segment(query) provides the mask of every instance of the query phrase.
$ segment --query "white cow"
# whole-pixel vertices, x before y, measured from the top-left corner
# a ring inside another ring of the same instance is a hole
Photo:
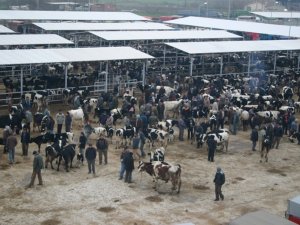
[[[165,90],[165,95],[168,96],[169,96],[172,91],[175,91],[175,89],[168,86],[156,86],[156,90],[157,92],[163,87]]]
[[[81,120],[83,124],[84,120],[84,113],[82,108],[79,108],[75,110],[70,110],[68,111],[74,122],[76,120]]]
[[[178,116],[179,112],[179,108],[183,101],[183,99],[179,99],[181,100],[173,101],[165,101],[164,104],[165,108],[164,113],[164,117],[167,118],[167,112],[173,112],[173,118],[176,116],[174,115]]]
[[[33,103],[37,105],[37,111],[40,111],[42,108],[44,104],[44,96],[40,94],[38,94],[36,93],[34,97]]]
[[[281,106],[279,109],[279,111],[285,111],[283,112],[291,111],[293,114],[295,111],[295,107],[285,106]]]
[[[103,127],[98,127],[94,128],[94,131],[93,132],[98,135],[100,136],[101,134],[104,135],[106,134],[106,129]]]
[[[257,115],[264,118],[270,118],[277,119],[280,112],[278,111],[261,111],[257,112]]]
[[[217,142],[217,145],[221,145],[223,150],[225,146],[226,151],[227,153],[229,141],[229,131],[226,129],[221,129],[216,132],[208,132],[210,133],[200,135],[198,141],[197,139],[198,145],[202,145],[208,138],[209,136],[213,136],[215,141]]]

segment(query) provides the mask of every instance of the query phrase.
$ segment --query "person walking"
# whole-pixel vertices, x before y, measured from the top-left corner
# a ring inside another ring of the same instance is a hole
[[[126,145],[121,153],[120,158],[120,164],[121,162],[119,176],[119,180],[122,180],[125,172],[125,168],[124,159],[125,156],[128,152],[129,151],[127,146]]]
[[[33,163],[33,172],[32,174],[30,183],[28,187],[30,188],[33,187],[35,181],[36,175],[38,175],[38,179],[39,181],[38,185],[43,185],[42,177],[41,172],[41,171],[44,167],[44,164],[42,156],[36,151],[33,151],[34,158]]]
[[[141,130],[139,130],[138,133],[140,140],[139,145],[140,153],[141,157],[145,157],[146,155],[144,151],[144,146],[146,142],[146,137],[143,131]]]
[[[88,172],[90,175],[92,171],[93,173],[94,177],[95,175],[95,161],[97,153],[96,154],[96,149],[97,148],[93,147],[92,143],[89,143],[89,146],[86,148],[85,155],[88,165]]]
[[[56,115],[57,131],[58,134],[61,134],[63,124],[65,121],[65,115],[62,113],[61,108],[58,113]]]
[[[30,141],[30,134],[26,126],[24,127],[23,128],[23,129],[21,133],[21,137],[22,149],[22,156],[24,157],[28,157],[28,148]]]
[[[13,131],[13,134],[8,137],[6,141],[6,144],[8,152],[9,160],[9,164],[11,164],[15,163],[15,147],[16,147],[18,143],[15,131]]]
[[[258,128],[256,125],[253,130],[252,128],[251,136],[250,134],[250,139],[252,142],[252,151],[256,151],[256,144],[258,140]]]
[[[87,139],[85,135],[84,136],[84,132],[81,132],[79,139],[79,153],[83,156],[82,163],[83,165],[84,157],[84,150],[86,146]]]
[[[136,133],[135,133],[133,138],[132,141],[132,145],[133,155],[134,159],[140,159],[141,155],[137,152],[139,148],[140,142],[140,138],[138,134]]]
[[[71,132],[72,124],[72,118],[69,112],[66,113],[65,122],[65,131],[67,132]]]
[[[3,140],[4,149],[3,153],[6,154],[8,152],[7,145],[7,139],[12,133],[12,128],[11,130],[10,126],[6,125],[4,129],[3,130],[2,136]]]
[[[276,124],[274,128],[274,138],[272,146],[273,149],[275,147],[277,150],[280,143],[280,141],[283,136],[283,129],[281,125],[280,124]]]
[[[207,141],[208,149],[208,161],[213,162],[214,162],[214,154],[216,150],[217,144],[218,143],[214,140],[214,136],[209,136]]]
[[[183,118],[180,118],[178,121],[179,135],[179,141],[184,141],[183,135],[184,137],[184,131],[186,127],[186,126],[185,122]]]
[[[101,134],[98,140],[97,141],[96,145],[98,153],[99,153],[99,165],[103,164],[102,163],[102,159],[104,155],[104,163],[106,166],[107,162],[107,158],[108,144],[107,140],[104,138],[102,134]]]
[[[216,172],[214,180],[213,180],[215,184],[215,193],[216,197],[214,201],[219,201],[219,199],[224,200],[224,195],[222,193],[222,186],[225,182],[225,175],[221,168],[219,167],[217,167],[217,172]]]
[[[134,169],[134,162],[133,153],[132,151],[128,151],[124,156],[123,160],[126,173],[125,171],[125,179],[124,181],[128,183],[132,183],[132,172]]]

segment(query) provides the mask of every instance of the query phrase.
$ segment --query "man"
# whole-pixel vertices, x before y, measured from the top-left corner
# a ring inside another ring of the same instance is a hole
[[[99,165],[103,164],[102,163],[102,156],[104,156],[104,163],[106,166],[107,162],[107,157],[108,143],[106,139],[104,138],[102,134],[101,134],[98,140],[97,141],[96,145],[98,153],[99,153]]]
[[[125,172],[125,168],[124,159],[125,156],[128,152],[129,151],[127,146],[125,146],[120,156],[120,161],[121,163],[119,176],[119,180],[122,180]]]
[[[222,186],[225,182],[225,175],[221,168],[219,167],[217,167],[217,171],[215,175],[214,181],[215,185],[215,193],[216,197],[214,201],[219,201],[219,198],[221,198],[221,200],[224,200],[224,195],[222,193]]]
[[[4,154],[8,152],[7,145],[7,138],[12,134],[12,130],[11,130],[10,126],[7,125],[3,130],[3,138],[4,152],[3,152]]]
[[[214,140],[214,136],[209,136],[207,141],[208,149],[208,161],[213,162],[214,162],[214,154],[216,150],[217,144],[218,143]]]
[[[89,143],[89,147],[86,149],[85,156],[88,164],[88,168],[89,172],[88,172],[90,175],[92,170],[93,174],[94,176],[95,174],[95,161],[97,153],[96,152],[96,148],[92,146],[92,143]]]
[[[9,156],[9,164],[13,164],[15,162],[14,157],[15,159],[15,147],[16,147],[18,143],[15,131],[13,131],[13,134],[8,137],[6,143],[7,148]]]
[[[124,181],[128,183],[131,183],[132,181],[132,172],[134,168],[134,163],[133,152],[129,151],[126,153],[125,154],[123,160],[124,165],[126,173],[125,174],[125,179]]]
[[[58,134],[61,134],[63,124],[65,121],[65,116],[60,109],[59,111],[56,115],[57,131]]]
[[[28,148],[30,140],[30,134],[26,126],[25,127],[24,125],[23,130],[21,134],[22,152],[22,156],[25,157],[29,156],[28,155]]]
[[[250,139],[252,142],[252,151],[256,151],[256,144],[258,140],[258,128],[259,127],[255,126],[251,133]]]
[[[41,171],[44,167],[44,164],[42,156],[36,151],[33,151],[34,158],[33,163],[33,171],[31,179],[31,181],[28,187],[31,188],[34,184],[36,176],[37,175],[38,175],[38,179],[39,181],[38,185],[43,185],[42,177],[41,175]]]
[[[84,156],[84,150],[86,146],[87,139],[85,135],[84,136],[84,132],[81,132],[79,139],[79,151],[82,156]],[[82,163],[83,165],[84,158],[82,159]]]
[[[72,124],[72,118],[69,112],[66,113],[65,122],[65,131],[67,132],[71,132]]]
[[[274,137],[273,144],[272,148],[274,148],[274,145],[277,150],[281,139],[283,136],[283,129],[281,125],[280,124],[276,124],[274,128]]]
[[[179,129],[179,141],[184,141],[184,137],[183,139],[184,134],[184,130],[186,127],[185,120],[184,122],[183,118],[180,118],[178,121],[178,125],[177,125]]]

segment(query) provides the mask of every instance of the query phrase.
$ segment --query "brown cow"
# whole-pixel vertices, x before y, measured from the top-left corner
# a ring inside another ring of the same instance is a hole
[[[157,190],[158,179],[165,181],[167,183],[170,179],[172,183],[172,190],[176,190],[177,188],[177,193],[181,192],[180,191],[181,185],[181,167],[179,164],[175,165],[172,165],[168,163],[164,162],[157,161],[151,162],[145,162],[139,161],[138,171],[142,172],[145,171],[150,175],[153,177],[153,180],[155,183],[154,189]]]

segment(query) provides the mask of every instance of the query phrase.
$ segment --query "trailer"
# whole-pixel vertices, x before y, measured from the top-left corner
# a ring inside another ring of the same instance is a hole
[[[291,221],[295,223],[300,225],[300,195],[288,200],[288,205],[286,213],[286,218]]]

